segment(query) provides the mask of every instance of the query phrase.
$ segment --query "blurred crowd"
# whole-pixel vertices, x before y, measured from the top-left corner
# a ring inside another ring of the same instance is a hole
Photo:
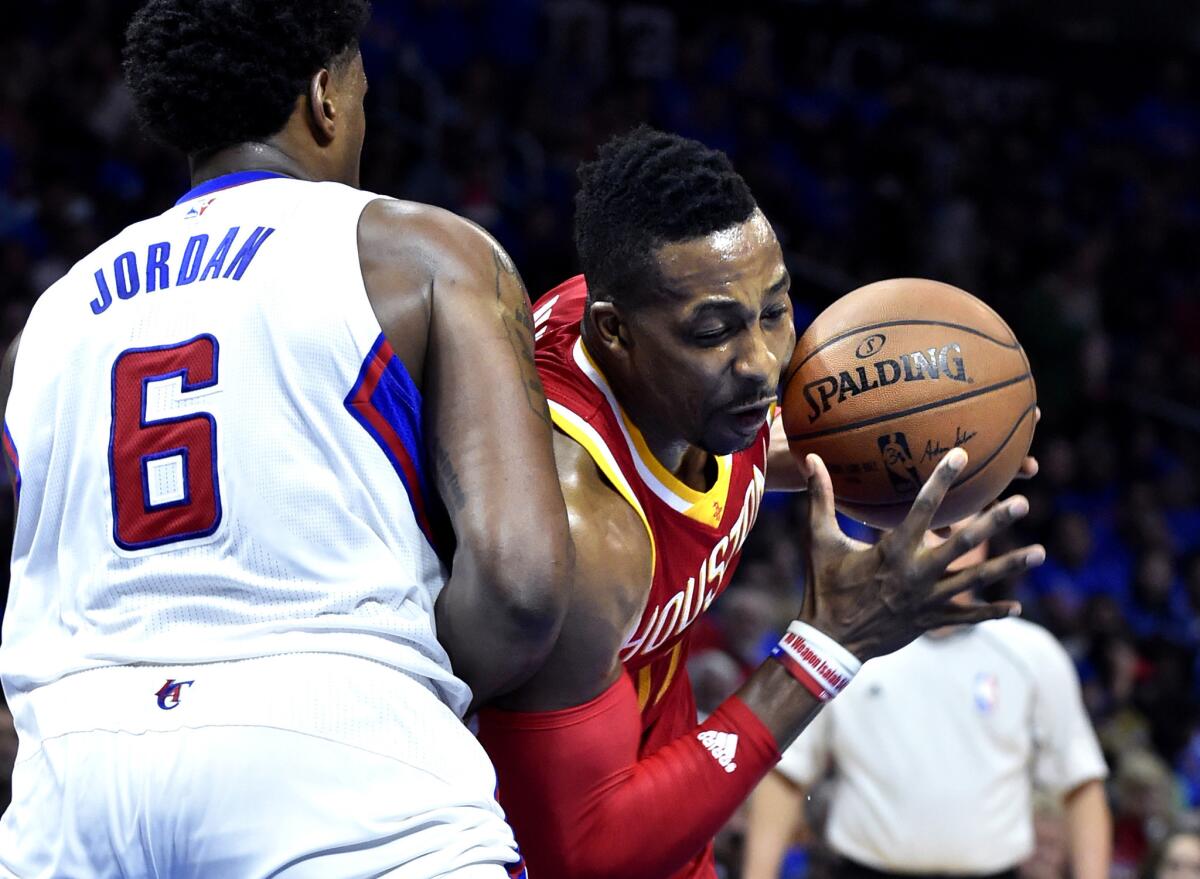
[[[363,187],[451,208],[491,229],[514,257],[534,296],[576,271],[570,232],[575,168],[606,138],[643,120],[727,150],[780,234],[791,270],[799,330],[832,299],[863,283],[891,276],[927,276],[962,286],[990,302],[1012,325],[1034,365],[1043,417],[1034,446],[1043,472],[1025,487],[1033,510],[1009,540],[1045,542],[1050,559],[1030,577],[1002,587],[1063,641],[1078,666],[1087,702],[1112,769],[1109,789],[1116,818],[1114,876],[1133,877],[1172,827],[1200,806],[1200,252],[1200,114],[1196,19],[1158,27],[1151,11],[1132,23],[1104,17],[1114,4],[1064,4],[1050,21],[1027,3],[924,0],[895,17],[890,4],[868,0],[762,2],[713,15],[707,5],[587,0],[375,0],[375,19],[362,49],[370,81]],[[13,337],[37,295],[80,257],[129,222],[160,212],[188,187],[185,163],[140,136],[120,77],[120,36],[135,0],[48,0],[7,9],[0,44],[10,63],[0,86],[0,338]],[[737,579],[702,632],[693,670],[702,704],[731,691],[795,613],[803,586],[803,499],[774,498],[765,508]],[[1026,868],[1030,879],[1057,877],[1054,806],[1039,818],[1040,858]],[[9,541],[11,498],[4,497],[0,536]]]

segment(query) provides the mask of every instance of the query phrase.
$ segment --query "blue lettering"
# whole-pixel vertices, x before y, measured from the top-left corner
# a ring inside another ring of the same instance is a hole
[[[170,285],[167,261],[170,255],[170,244],[166,242],[153,244],[149,247],[146,280],[146,292],[153,292],[158,289],[166,289]]]
[[[140,291],[140,279],[137,268],[135,255],[131,252],[127,252],[120,255],[114,262],[114,271],[118,298],[125,300],[133,298]]]
[[[228,231],[200,276],[199,280],[204,281],[212,277],[219,276],[226,257],[240,229],[235,226]]]
[[[100,295],[97,299],[93,299],[90,304],[92,312],[98,315],[107,309],[112,303],[112,296],[102,270],[97,270],[94,275]]]
[[[240,249],[229,266],[224,272],[223,277],[228,279],[232,273],[233,280],[240,280],[260,247],[275,230],[274,228],[257,227]]]
[[[190,238],[185,248],[181,266],[176,282],[176,286],[180,286],[190,284],[195,281],[199,274],[204,254],[209,238],[208,234],[200,234]]]

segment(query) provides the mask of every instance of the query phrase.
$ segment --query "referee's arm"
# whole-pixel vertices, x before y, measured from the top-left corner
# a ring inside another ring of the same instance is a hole
[[[777,879],[788,851],[795,842],[811,842],[805,811],[807,790],[819,781],[834,765],[832,734],[833,714],[827,710],[818,715],[801,736],[785,750],[779,763],[760,783],[750,800],[743,855],[742,879]]]
[[[1072,873],[1073,879],[1108,879],[1110,866],[1112,842],[1112,820],[1102,780],[1098,778],[1083,783],[1067,793],[1064,800],[1069,839]]]
[[[1062,793],[1065,808],[1073,879],[1108,879],[1112,847],[1112,820],[1103,785],[1108,772],[1103,756],[1083,703],[1080,685],[1072,660],[1060,643],[1044,629],[1030,628],[1027,655],[1034,657],[1040,673],[1036,676],[1035,727],[1039,753],[1035,766],[1035,777],[1042,786]]]
[[[778,771],[771,771],[760,783],[750,800],[743,857],[742,879],[778,879],[782,865],[789,849],[805,824],[804,808],[805,791]]]

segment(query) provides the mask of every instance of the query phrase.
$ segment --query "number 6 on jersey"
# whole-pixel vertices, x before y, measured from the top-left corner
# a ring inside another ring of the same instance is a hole
[[[216,463],[217,424],[211,413],[190,411],[175,416],[184,394],[212,387],[217,383],[218,344],[216,338],[206,334],[176,345],[127,350],[117,358],[112,371],[112,419],[109,453],[115,543],[124,550],[139,550],[212,535],[219,525],[222,515]]]

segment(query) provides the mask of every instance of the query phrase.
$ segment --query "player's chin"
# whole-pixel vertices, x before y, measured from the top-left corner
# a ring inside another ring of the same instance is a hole
[[[703,447],[713,455],[724,455],[739,452],[752,445],[766,422],[765,417],[751,424],[745,418],[732,418],[726,416],[721,419],[721,423],[713,425],[708,432]]]

